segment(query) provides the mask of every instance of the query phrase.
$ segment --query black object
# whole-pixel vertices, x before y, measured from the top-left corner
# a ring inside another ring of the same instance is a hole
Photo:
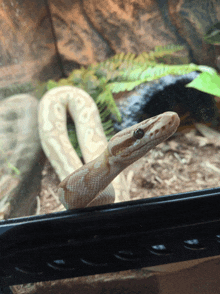
[[[0,285],[0,294],[13,294],[11,290],[10,291],[10,287],[1,287]]]
[[[188,112],[189,112],[192,117],[195,121],[205,123],[215,121],[218,116],[218,110],[213,96],[195,89],[184,87],[197,77],[200,74],[196,72],[190,72],[192,73],[177,76],[169,75],[161,78],[157,80],[139,85],[132,91],[127,94],[127,99],[118,105],[122,118],[122,123],[115,122],[114,127],[116,131],[119,131],[140,122],[145,119],[157,115],[166,111],[176,111],[180,116]]]
[[[14,219],[0,222],[0,284],[4,287],[10,285],[90,275],[145,267],[213,256],[220,254],[220,188],[212,189],[161,197],[114,204],[45,215]]]

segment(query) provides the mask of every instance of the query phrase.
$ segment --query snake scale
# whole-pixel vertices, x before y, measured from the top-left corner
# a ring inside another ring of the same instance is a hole
[[[61,181],[58,190],[59,197],[64,206],[68,209],[99,205],[129,200],[129,196],[125,179],[122,171],[131,164],[143,156],[150,150],[173,134],[176,130],[180,121],[178,115],[174,112],[167,112],[141,122],[118,133],[107,142],[101,123],[99,112],[95,103],[88,93],[81,89],[70,86],[62,86],[48,91],[42,98],[39,105],[38,117],[39,127],[39,132],[43,149],[45,153],[59,177]],[[86,164],[84,166],[72,146],[68,138],[66,123],[66,117],[67,109],[75,123],[77,135],[83,158]]]

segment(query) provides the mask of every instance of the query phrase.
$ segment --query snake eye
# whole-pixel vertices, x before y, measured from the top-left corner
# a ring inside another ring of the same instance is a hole
[[[144,136],[144,132],[143,129],[136,129],[133,134],[134,138],[139,139],[140,139]]]

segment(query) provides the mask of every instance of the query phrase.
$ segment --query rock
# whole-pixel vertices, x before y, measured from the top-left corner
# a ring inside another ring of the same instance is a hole
[[[154,49],[157,46],[164,46],[170,44],[178,44],[185,45],[185,58],[189,54],[190,62],[215,66],[217,54],[213,45],[205,42],[204,35],[220,18],[219,1],[161,1],[98,0],[84,1],[78,0],[72,1],[68,0],[50,1],[49,5],[44,1],[24,1],[1,1],[1,12],[0,69],[1,79],[0,88],[17,83],[23,83],[36,79],[42,81],[66,76],[75,68],[81,65],[87,66],[92,63],[103,61],[115,54],[121,52],[131,52],[137,54]]]
[[[41,148],[38,132],[37,116],[38,104],[37,99],[30,95],[26,94],[18,94],[10,97],[0,102],[0,217],[3,218],[29,215],[31,210],[30,192],[33,188],[33,182],[39,168],[37,168],[36,163],[39,159]]]
[[[122,96],[118,106],[122,116],[122,122],[114,124],[115,130],[119,131],[123,129],[131,126],[147,118],[157,115],[166,111],[176,111],[180,117],[188,112],[196,122],[212,122],[217,119],[218,111],[214,98],[210,95],[192,88],[187,88],[184,86],[200,75],[196,72],[191,72],[191,73],[179,76],[169,75],[154,81],[139,85],[132,91]]]

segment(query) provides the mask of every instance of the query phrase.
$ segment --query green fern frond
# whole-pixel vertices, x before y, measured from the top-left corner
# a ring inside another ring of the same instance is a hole
[[[46,86],[47,90],[49,90],[53,88],[58,87],[58,83],[57,82],[53,80],[49,80],[47,83],[47,88]]]
[[[73,70],[73,71],[69,76],[67,79],[70,83],[75,85],[83,83],[83,77],[87,71],[87,69],[83,67],[82,67],[79,69]]]
[[[123,81],[136,81],[141,79],[140,77],[144,71],[148,71],[154,67],[150,64],[144,64],[144,65],[140,67],[136,66],[128,68],[124,71],[122,75]]]
[[[107,139],[110,139],[110,136],[111,138],[114,131],[114,127],[113,129],[112,123],[111,121],[107,121],[107,122],[102,123],[103,128],[106,136],[107,136]]]
[[[111,58],[110,59],[111,61],[115,63],[115,64],[120,63],[120,64],[125,61],[130,62],[134,60],[136,56],[135,54],[130,52],[126,54],[123,52],[118,54],[117,54]]]
[[[156,47],[155,50],[148,53],[144,52],[138,56],[133,53],[119,53],[100,63],[92,64],[85,68],[77,69],[72,72],[67,79],[62,79],[57,82],[50,80],[47,84],[47,89],[63,85],[72,85],[83,89],[91,95],[98,106],[105,133],[108,134],[112,132],[112,122],[109,118],[109,114],[112,113],[120,122],[121,118],[120,113],[115,103],[112,93],[117,93],[123,91],[130,91],[142,83],[156,79],[166,75],[172,74],[181,75],[196,70],[202,71],[202,69],[195,65],[190,64],[186,65],[177,65],[175,66],[159,63],[157,59],[183,49],[183,46],[175,45],[167,45],[169,46]]]
[[[135,66],[131,68],[128,68],[121,74],[120,79],[116,79],[116,82],[120,82],[124,84],[126,82],[137,81],[137,82],[141,81],[144,82],[149,81],[160,78],[166,75],[180,75],[188,73],[197,70],[201,71],[200,67],[194,64],[180,65],[173,65],[159,64],[151,63],[147,64],[147,63],[140,67],[136,66]],[[130,83],[127,84],[129,88],[126,90],[130,90]],[[125,84],[121,87],[124,88]],[[113,83],[108,83],[111,84]]]
[[[107,105],[111,113],[120,121],[121,119],[120,113],[116,105],[114,98],[113,98],[111,90],[109,85],[106,85],[105,90],[97,97],[96,102],[101,104],[105,104],[107,100],[108,101]]]
[[[180,51],[184,49],[184,46],[176,44],[167,44],[169,45],[161,46],[156,46],[153,53],[155,54],[155,57],[159,56],[163,56],[169,54],[176,53],[174,52]],[[158,55],[159,54],[161,55]]]
[[[82,157],[82,155],[79,145],[77,138],[75,126],[74,127],[71,123],[71,125],[67,125],[68,135],[70,141],[74,149],[79,157]]]
[[[143,80],[135,80],[137,81],[121,82],[115,82],[111,83],[108,85],[110,90],[114,93],[117,93],[126,91],[130,91],[132,90],[137,86],[144,82]]]
[[[142,72],[139,78],[142,80],[149,81],[160,78],[167,75],[181,75],[186,74],[199,69],[199,67],[198,66],[194,64],[180,65],[169,65],[161,64],[159,65],[155,65],[157,66],[147,68],[146,70]]]
[[[131,72],[127,72],[123,74],[124,81],[109,83],[108,85],[110,90],[114,93],[133,90],[135,87],[143,83],[157,79],[169,75],[181,75],[189,73],[193,71],[199,70],[203,69],[199,66],[194,64],[180,65],[171,65],[159,64],[161,65],[151,66],[147,67],[147,69],[143,71],[142,69],[138,68],[134,70]]]
[[[155,47],[154,51],[150,51],[149,53],[144,52],[139,55],[135,60],[136,62],[141,63],[152,61],[156,61],[156,58],[163,57],[163,56],[172,54],[176,52],[184,49],[184,46],[172,44],[168,44],[170,45],[163,46],[159,46]]]
[[[157,65],[156,58],[165,56],[175,52],[183,49],[185,47],[178,45],[167,45],[169,46],[157,47],[154,49],[156,50],[149,53],[144,52],[137,57],[132,53],[126,53],[128,54],[122,53],[116,54],[115,56],[110,58],[106,61],[101,63],[94,68],[98,73],[102,73],[106,78],[108,82],[120,81],[124,81],[126,79],[131,80],[135,80],[140,79],[140,75],[142,71],[146,69],[150,66],[154,66]]]
[[[121,75],[121,71],[120,70],[129,66],[133,63],[134,60],[136,55],[132,53],[125,54],[124,52],[117,54],[114,56],[110,58],[105,61],[95,65],[92,65],[92,67],[95,71],[97,76],[105,76],[106,80],[108,81],[112,81],[117,78]]]

